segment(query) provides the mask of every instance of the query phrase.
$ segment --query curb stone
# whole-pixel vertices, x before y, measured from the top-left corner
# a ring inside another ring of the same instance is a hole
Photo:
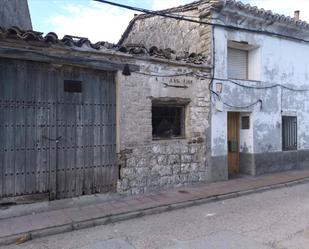
[[[162,205],[160,206],[133,211],[125,212],[113,215],[110,214],[105,216],[67,224],[46,228],[36,230],[24,233],[0,237],[0,246],[8,245],[13,244],[22,236],[26,235],[29,239],[29,240],[57,234],[62,233],[69,232],[102,225],[106,225],[112,223],[123,221],[148,215],[159,214],[164,212],[176,210],[204,204],[212,202],[225,200],[239,197],[256,193],[260,193],[275,189],[283,188],[305,183],[309,183],[309,178],[305,178],[299,180],[282,183],[261,187],[254,189],[243,190],[220,195],[205,197],[207,198],[199,198],[175,203]]]
[[[32,239],[39,238],[43,237],[57,234],[62,233],[69,232],[73,230],[72,224],[64,224],[66,225],[62,225],[48,228],[40,229],[30,232],[30,238]]]
[[[87,221],[73,222],[72,226],[72,230],[78,230],[88,228],[94,226],[95,226],[95,221],[91,220],[89,221],[88,219]]]
[[[286,183],[285,182],[285,186],[289,187],[292,186],[293,186],[300,183],[300,181],[294,181]]]
[[[12,235],[0,238],[0,246],[10,245],[11,244],[15,244],[16,242],[21,236],[26,235],[31,239],[31,234],[29,233],[22,233],[24,234]]]
[[[256,189],[253,193],[259,193],[267,191],[272,189],[271,184],[270,186],[266,186],[262,187]]]
[[[271,186],[271,189],[277,189],[286,187],[287,186],[283,183],[279,184],[278,184]]]
[[[246,190],[238,192],[237,194],[239,197],[242,196],[249,195],[255,193],[255,190],[253,189],[248,189],[250,190]]]
[[[217,200],[221,201],[224,200],[234,198],[238,196],[237,193],[238,192],[234,192],[232,193],[231,193],[220,195],[217,196]]]

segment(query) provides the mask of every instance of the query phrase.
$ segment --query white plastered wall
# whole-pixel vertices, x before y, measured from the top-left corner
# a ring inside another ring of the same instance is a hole
[[[224,80],[215,80],[214,85],[218,82],[223,84],[223,91],[221,95],[223,101],[231,105],[240,106],[245,106],[255,102],[260,99],[262,102],[262,110],[259,103],[252,107],[240,109],[227,107],[225,106],[223,112],[217,111],[213,106],[211,119],[212,147],[212,156],[221,156],[227,154],[227,111],[251,112],[252,138],[252,153],[274,152],[282,150],[281,125],[281,120],[282,112],[292,112],[297,114],[298,120],[298,149],[309,149],[309,92],[294,92],[277,87],[269,89],[257,90],[240,87],[226,80],[227,80],[227,51],[228,41],[246,42],[259,48],[249,52],[249,63],[251,66],[249,70],[249,78],[262,81],[261,82],[249,81],[236,81],[239,83],[250,86],[267,86],[275,84],[280,84],[299,89],[309,89],[309,45],[295,41],[282,39],[261,34],[255,34],[239,31],[228,31],[221,28],[214,28],[215,44],[215,77]]]

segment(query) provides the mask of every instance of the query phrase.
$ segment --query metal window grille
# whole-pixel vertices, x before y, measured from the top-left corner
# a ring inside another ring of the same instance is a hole
[[[282,138],[283,150],[286,151],[293,150],[297,150],[297,117],[287,116],[283,116],[282,119]]]
[[[153,139],[161,139],[180,138],[184,137],[184,106],[159,105],[152,105],[152,131]]]
[[[248,116],[242,116],[241,119],[241,125],[242,129],[250,129],[250,117]]]

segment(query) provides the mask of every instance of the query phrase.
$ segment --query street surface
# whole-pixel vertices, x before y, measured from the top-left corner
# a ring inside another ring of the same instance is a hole
[[[43,238],[27,242],[19,246],[13,245],[2,248],[9,249],[23,248],[28,249],[45,248],[52,249],[69,248],[92,249],[160,249],[164,248],[171,249],[296,249],[309,249],[309,184],[294,186],[227,200],[164,213],[98,227]]]

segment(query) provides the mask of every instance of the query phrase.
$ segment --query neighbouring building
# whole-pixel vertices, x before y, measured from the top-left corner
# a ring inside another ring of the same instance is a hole
[[[204,0],[159,12],[164,14],[175,15],[178,19],[149,15],[139,15],[132,20],[118,44],[143,44],[148,47],[156,44],[163,48],[167,47],[209,55],[212,59],[212,73],[213,77],[210,85],[211,95],[211,104],[209,108],[209,131],[205,136],[211,155],[206,164],[208,177],[211,181],[226,180],[235,173],[240,173],[256,175],[293,169],[309,168],[309,76],[309,24],[299,20],[299,11],[295,12],[294,18],[283,16],[239,2],[232,0]],[[197,21],[201,23],[189,22],[178,18],[185,18]]]
[[[22,29],[27,30],[31,30],[32,26],[29,9],[27,0],[1,0],[0,7],[0,27],[5,27],[7,28],[12,26],[16,26]]]

